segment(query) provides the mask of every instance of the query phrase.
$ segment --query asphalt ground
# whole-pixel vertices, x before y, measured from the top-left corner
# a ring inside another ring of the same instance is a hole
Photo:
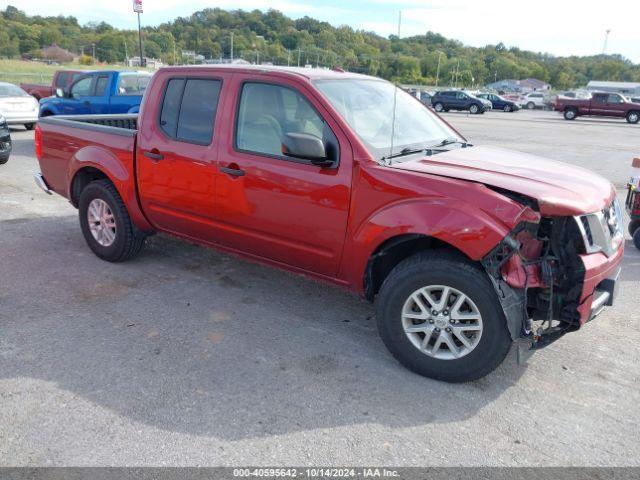
[[[493,374],[473,383],[453,385],[422,378],[403,369],[386,350],[376,332],[372,306],[338,289],[160,235],[152,237],[140,256],[124,265],[102,262],[90,252],[80,233],[76,211],[62,197],[46,195],[35,187],[31,176],[38,168],[33,151],[33,132],[13,130],[14,152],[8,164],[0,167],[0,466],[173,465],[300,465],[489,466],[640,465],[636,444],[640,426],[640,312],[640,254],[627,238],[620,296],[615,306],[578,332],[566,336],[519,367],[512,354]],[[444,116],[474,143],[500,145],[595,169],[622,187],[633,155],[640,155],[640,127],[618,121],[581,119],[568,123],[552,112],[495,112],[474,116],[452,112]]]

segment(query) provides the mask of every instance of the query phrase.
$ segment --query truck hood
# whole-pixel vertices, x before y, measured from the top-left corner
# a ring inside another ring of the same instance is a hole
[[[461,148],[416,160],[394,163],[392,168],[454,178],[476,182],[522,194],[537,200],[541,214],[549,216],[560,216],[577,215],[599,211],[609,204],[615,194],[612,184],[600,176],[586,169],[532,155],[490,146],[475,146],[466,148]]]

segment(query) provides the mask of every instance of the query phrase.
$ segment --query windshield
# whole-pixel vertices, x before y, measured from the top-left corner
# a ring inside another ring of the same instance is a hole
[[[2,83],[4,84],[0,84],[0,97],[25,97],[30,96],[20,88],[12,84]]]
[[[406,149],[426,148],[439,143],[446,139],[460,139],[458,135],[425,106],[410,95],[388,82],[379,80],[319,80],[314,83],[343,118],[365,144],[374,158],[380,159],[384,156],[393,155]],[[394,91],[396,108],[395,117],[395,124],[392,128],[394,101]]]

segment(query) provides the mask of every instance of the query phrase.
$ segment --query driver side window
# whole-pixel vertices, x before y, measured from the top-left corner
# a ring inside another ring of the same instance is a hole
[[[294,90],[276,85],[259,83],[246,83],[242,88],[238,113],[235,142],[237,147],[241,150],[282,157],[282,142],[286,133],[301,133],[310,134],[322,139],[325,124],[323,120],[305,98]]]
[[[74,84],[71,90],[71,96],[75,98],[83,96],[89,96],[91,92],[92,77],[85,77]]]

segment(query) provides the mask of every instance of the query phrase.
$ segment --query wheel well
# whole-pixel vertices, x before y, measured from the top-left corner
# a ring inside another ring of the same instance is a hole
[[[77,208],[80,195],[82,191],[87,185],[93,181],[101,179],[105,179],[109,180],[108,176],[98,169],[91,167],[85,167],[77,171],[72,181],[71,188],[71,203]]]
[[[566,106],[564,110],[565,112],[570,110],[577,111],[577,108],[574,106]]]
[[[425,250],[444,249],[460,253],[466,257],[466,255],[451,245],[434,237],[418,234],[406,234],[389,239],[379,246],[370,257],[365,271],[364,280],[364,293],[367,300],[372,301],[378,292],[386,278],[396,265],[405,259],[417,253]]]
[[[40,117],[45,117],[53,115],[53,114],[54,113],[49,110],[43,110],[40,115]]]

